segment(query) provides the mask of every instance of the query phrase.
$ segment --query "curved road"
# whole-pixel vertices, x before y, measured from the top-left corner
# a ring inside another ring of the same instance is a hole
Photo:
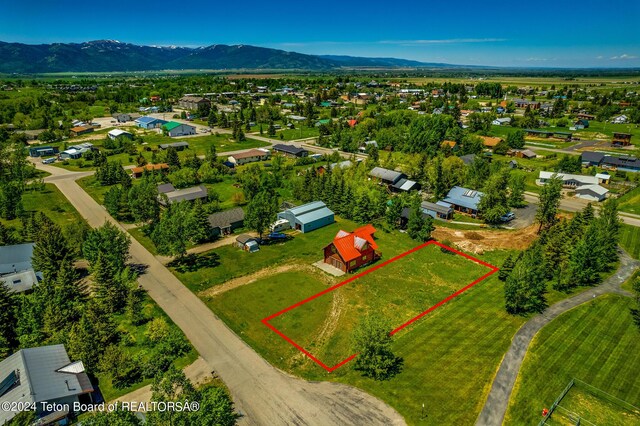
[[[211,369],[223,380],[230,390],[238,411],[242,416],[239,423],[247,425],[402,425],[406,422],[393,408],[369,394],[347,385],[325,382],[312,383],[289,376],[270,365],[232,331],[196,296],[192,293],[152,254],[133,238],[130,253],[132,263],[148,265],[146,273],[140,276],[139,281],[157,303],[181,329]],[[126,232],[117,222],[76,183],[75,179],[87,174],[70,172],[61,168],[37,164],[38,168],[53,174],[44,181],[54,183],[92,227],[100,226],[108,220]]]
[[[596,297],[606,293],[615,293],[630,296],[627,292],[619,287],[631,277],[636,268],[640,266],[640,262],[633,259],[625,252],[621,250],[620,259],[620,265],[616,273],[597,286],[555,304],[546,309],[543,313],[534,317],[524,324],[517,332],[508,351],[505,355],[493,383],[485,404],[476,421],[476,426],[498,426],[502,424],[506,413],[513,388],[524,357],[533,338],[541,328],[563,313],[573,308],[589,301]]]

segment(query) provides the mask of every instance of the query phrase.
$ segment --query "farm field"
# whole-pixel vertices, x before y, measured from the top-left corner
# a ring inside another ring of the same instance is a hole
[[[548,408],[571,380],[576,378],[632,405],[640,406],[640,340],[629,311],[633,299],[616,295],[603,295],[589,303],[578,307],[562,315],[543,328],[533,340],[520,371],[505,420],[506,425],[534,424],[541,419],[542,408]],[[611,419],[605,424],[620,424]]]

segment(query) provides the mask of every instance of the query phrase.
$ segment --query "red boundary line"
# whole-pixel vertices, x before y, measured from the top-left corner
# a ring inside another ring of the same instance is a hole
[[[281,315],[313,300],[319,297],[383,267],[423,248],[429,245],[434,244],[440,247],[462,256],[474,262],[491,269],[492,270],[429,308],[415,317],[394,329],[390,333],[391,336],[400,331],[439,307],[463,293],[499,270],[497,267],[460,251],[433,240],[431,240],[413,248],[382,263],[366,270],[316,294],[294,304],[261,320],[263,324],[269,328],[277,334],[327,371],[331,372],[349,362],[355,358],[357,354],[352,355],[332,367],[329,367],[274,326],[269,321]]]

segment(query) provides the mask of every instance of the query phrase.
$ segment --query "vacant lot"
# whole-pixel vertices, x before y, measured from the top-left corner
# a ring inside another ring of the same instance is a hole
[[[473,281],[492,270],[452,252],[443,253],[439,246],[429,245],[424,248],[392,262],[334,290],[296,308],[272,319],[270,323],[294,341],[310,352],[328,367],[334,366],[352,355],[350,344],[352,333],[360,318],[375,313],[388,319],[393,328],[400,326]],[[331,314],[325,316],[326,323],[322,330],[312,333],[305,327],[301,327],[301,323],[324,311],[321,307],[332,304]]]
[[[506,424],[520,425],[525,424],[534,424],[539,420],[542,409],[550,406],[572,378],[577,378],[613,396],[636,406],[640,405],[640,342],[637,329],[633,323],[629,310],[633,299],[615,295],[605,295],[562,315],[541,330],[534,340],[525,359],[517,381],[506,418]],[[606,424],[615,424],[610,419]]]

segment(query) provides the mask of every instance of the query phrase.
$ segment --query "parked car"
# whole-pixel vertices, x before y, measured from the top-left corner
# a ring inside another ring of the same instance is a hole
[[[509,212],[499,218],[503,222],[509,222],[514,219],[515,219],[515,215],[513,212]]]
[[[49,157],[51,158],[43,159],[42,162],[44,164],[50,164],[55,162],[56,161],[56,157]]]
[[[283,240],[287,238],[287,235],[283,233],[277,232],[273,232],[267,235],[269,239],[278,240]]]

